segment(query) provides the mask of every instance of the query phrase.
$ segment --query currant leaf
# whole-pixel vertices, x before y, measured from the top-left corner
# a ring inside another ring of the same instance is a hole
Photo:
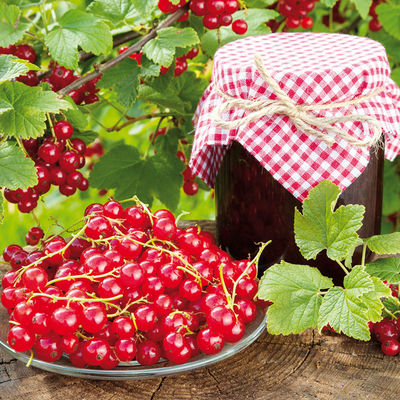
[[[385,254],[395,254],[400,253],[400,232],[392,232],[394,233],[379,235],[375,235],[365,240],[366,243],[369,249],[373,252],[380,255]]]
[[[139,74],[140,68],[135,60],[129,58],[124,60],[117,65],[115,67],[104,72],[102,79],[98,82],[97,87],[101,88],[112,89],[112,93],[120,104],[127,108],[131,107],[137,98],[139,83]]]
[[[134,6],[130,0],[94,0],[86,9],[92,14],[100,18],[111,22],[115,26],[122,24],[124,20],[133,18],[137,14],[136,10]]]
[[[25,75],[29,70],[37,70],[39,69],[36,65],[32,64],[25,60],[22,60],[17,57],[10,55],[0,55],[0,83],[17,77],[21,75]]]
[[[334,260],[344,260],[358,238],[357,232],[362,225],[363,216],[365,211],[365,207],[360,205],[355,205],[341,206],[335,211],[333,211],[340,193],[340,189],[330,181],[327,180],[322,182],[311,190],[307,198],[303,203],[303,215],[296,208],[294,225],[295,239],[297,244],[303,257],[307,259],[314,259],[318,253],[325,249],[328,257]]]
[[[318,328],[320,332],[323,327],[329,324],[335,331],[342,332],[348,336],[363,340],[370,340],[370,335],[367,323],[370,315],[380,314],[382,309],[382,303],[378,300],[382,292],[381,286],[373,280],[365,270],[364,266],[356,266],[352,270],[344,279],[344,288],[340,287],[333,287],[325,294],[319,311]],[[378,291],[374,291],[377,287]]]
[[[287,335],[291,333],[299,333],[309,328],[315,328],[317,324],[319,308],[322,301],[322,297],[319,291],[333,287],[332,279],[325,277],[315,268],[304,265],[295,265],[282,261],[281,264],[276,264],[266,270],[259,283],[258,298],[273,302],[273,303],[268,309],[268,332],[275,334],[282,334]]]
[[[383,283],[380,279],[375,277],[371,277],[374,285],[374,290],[363,294],[362,296],[362,300],[366,305],[368,309],[367,313],[367,317],[368,321],[372,321],[373,323],[377,322],[382,319],[381,312],[383,305],[381,298],[385,298],[391,296],[391,291],[389,287]]]
[[[18,147],[9,142],[6,142],[0,145],[0,186],[14,190],[19,188],[26,189],[37,184],[38,181],[33,160],[27,158],[22,150]]]
[[[69,102],[58,98],[57,93],[50,91],[45,91],[40,87],[31,87],[19,82],[7,82],[0,85],[0,102],[9,104],[10,108],[0,114],[0,133],[4,136],[20,138],[24,139],[42,136],[46,126],[45,122],[46,118],[46,113],[56,113],[62,110],[69,109],[71,106]]]
[[[360,15],[363,19],[366,19],[368,15],[372,2],[372,0],[352,0],[356,7]]]
[[[112,36],[110,31],[106,24],[95,17],[83,11],[72,9],[65,13],[58,21],[58,25],[53,28],[46,36],[45,42],[49,49],[50,54],[55,61],[67,68],[76,69],[78,66],[78,46],[87,52],[91,52],[96,55],[106,54],[112,50]]]
[[[379,20],[383,27],[385,31],[395,38],[400,40],[400,6],[394,2],[389,4],[381,4],[376,7],[376,12],[378,16]]]
[[[168,27],[158,31],[157,37],[146,43],[143,48],[143,52],[149,59],[162,66],[168,67],[173,63],[175,52],[177,47],[185,48],[193,46],[199,43],[199,39],[197,34],[193,28],[182,28]]]
[[[0,46],[5,47],[9,45],[17,42],[23,38],[25,31],[29,29],[30,24],[25,22],[21,19],[21,12],[19,8],[15,5],[8,5],[3,1],[0,5]]]
[[[136,195],[149,205],[151,205],[155,196],[161,200],[168,208],[173,209],[177,207],[179,199],[179,190],[182,183],[182,175],[183,165],[176,156],[169,158],[160,154],[142,160],[137,149],[131,146],[121,144],[112,148],[106,153],[94,167],[90,176],[90,185],[97,188],[115,189],[115,199],[126,199]]]
[[[381,258],[374,261],[366,265],[366,270],[371,276],[377,277],[390,283],[396,283],[400,282],[400,258],[396,257],[391,258]]]

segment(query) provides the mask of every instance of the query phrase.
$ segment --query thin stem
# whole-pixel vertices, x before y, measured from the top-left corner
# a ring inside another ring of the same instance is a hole
[[[361,265],[364,267],[365,266],[366,254],[367,247],[367,243],[365,242],[364,241],[363,246],[362,254]]]
[[[26,367],[30,367],[33,360],[34,354],[31,348],[30,351],[30,357],[26,365]]]
[[[58,92],[61,98],[68,94],[70,91],[78,89],[84,84],[101,75],[107,70],[113,67],[126,58],[135,53],[141,50],[146,43],[157,36],[157,32],[161,29],[165,28],[171,25],[179,19],[182,15],[188,11],[188,4],[187,4],[161,22],[158,26],[153,29],[145,36],[133,45],[129,47],[126,51],[120,54],[116,57],[108,61],[103,64],[99,65],[96,71],[90,73],[76,80],[59,91]]]
[[[26,150],[22,143],[22,142],[20,138],[16,138],[17,143],[21,149],[25,154],[28,158],[29,156],[29,155]]]
[[[386,308],[387,307],[383,305],[383,308],[387,314],[389,314],[395,321],[397,318],[390,310]]]
[[[336,260],[339,265],[345,273],[347,276],[349,273],[349,271],[348,270],[343,263],[338,260]]]
[[[160,117],[162,121],[162,119],[168,116],[171,116],[171,114],[163,114],[159,113],[161,114],[148,114],[132,118],[130,117],[126,117],[127,121],[124,123],[118,126],[118,123],[116,124],[112,127],[107,129],[107,132],[119,131],[128,126],[137,122],[149,119],[156,118]]]

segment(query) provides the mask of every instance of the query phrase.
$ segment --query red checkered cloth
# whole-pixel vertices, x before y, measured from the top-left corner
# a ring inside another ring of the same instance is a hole
[[[298,105],[326,104],[347,101],[370,94],[383,86],[384,90],[374,97],[355,105],[311,112],[317,116],[338,117],[350,114],[371,115],[378,120],[385,135],[385,157],[392,161],[400,152],[400,90],[390,78],[390,69],[385,50],[381,44],[367,38],[346,35],[322,33],[279,33],[246,38],[228,44],[220,48],[215,55],[212,80],[201,99],[194,118],[195,136],[190,163],[192,170],[209,185],[213,187],[222,159],[233,140],[243,145],[277,181],[301,201],[306,197],[310,189],[323,180],[329,179],[344,190],[361,174],[368,164],[370,149],[352,146],[343,139],[335,137],[336,143],[331,146],[298,130],[286,115],[267,115],[256,121],[232,130],[223,129],[212,120],[212,112],[224,100],[217,92],[216,87],[231,96],[243,99],[276,99],[275,95],[261,76],[254,63],[254,54],[260,55],[266,68],[285,93]],[[373,136],[373,129],[365,122],[348,121],[336,125],[358,139],[363,139],[368,135]],[[250,111],[232,107],[221,116],[223,120],[231,121],[246,116]]]

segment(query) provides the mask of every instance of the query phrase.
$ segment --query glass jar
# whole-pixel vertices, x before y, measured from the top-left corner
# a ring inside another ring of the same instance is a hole
[[[245,258],[249,255],[254,256],[258,247],[256,243],[272,240],[261,258],[261,270],[283,259],[288,262],[305,264],[317,266],[324,275],[334,278],[335,283],[340,283],[344,276],[342,269],[333,261],[327,258],[323,252],[314,260],[305,260],[301,255],[295,243],[294,236],[294,208],[301,210],[302,203],[298,200],[278,182],[271,175],[241,144],[234,142],[226,153],[218,173],[215,186],[217,233],[219,243],[236,258]],[[382,202],[383,160],[384,152],[382,147],[371,149],[369,164],[359,177],[340,195],[338,205],[355,204],[362,204],[366,208],[363,225],[359,232],[360,237],[366,237],[380,233]],[[354,263],[361,261],[361,251],[355,253]]]

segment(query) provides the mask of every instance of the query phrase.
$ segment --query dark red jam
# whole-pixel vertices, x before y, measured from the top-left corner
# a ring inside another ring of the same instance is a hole
[[[301,255],[294,241],[294,208],[301,210],[301,203],[279,183],[237,142],[233,142],[224,159],[218,174],[215,188],[216,198],[216,214],[218,239],[223,248],[229,251],[232,256],[239,259],[255,255],[258,247],[256,243],[272,240],[271,244],[265,250],[260,263],[261,271],[283,259],[288,262],[305,264],[317,266],[324,275],[334,278],[335,283],[340,283],[345,275],[337,263],[327,258],[324,251],[314,260],[305,260]],[[383,149],[372,149],[370,163],[358,179],[351,184],[339,197],[338,206],[344,204],[363,204],[366,208],[363,226],[358,233],[362,237],[366,237],[380,233],[382,199]],[[355,253],[353,263],[359,263],[361,258],[361,251]]]

